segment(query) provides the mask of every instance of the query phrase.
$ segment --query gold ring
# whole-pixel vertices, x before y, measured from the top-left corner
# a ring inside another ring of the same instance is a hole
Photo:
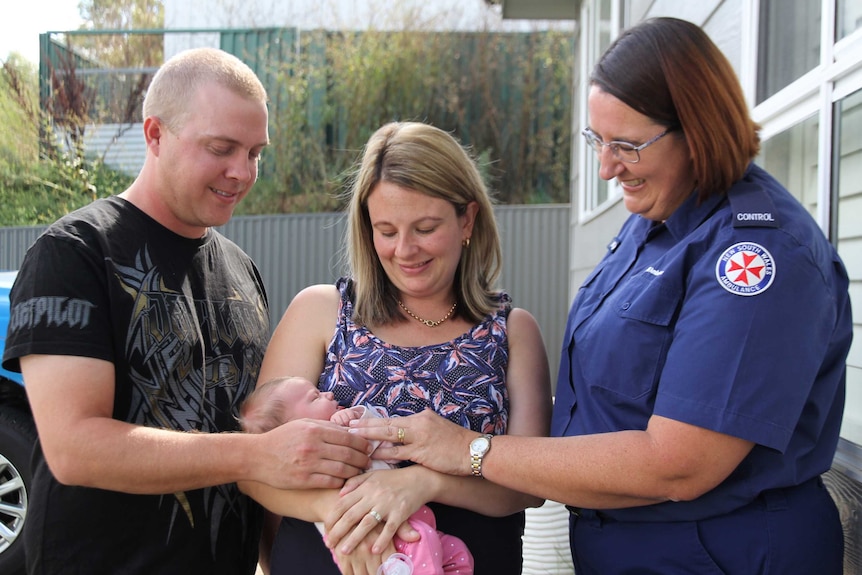
[[[369,513],[378,523],[383,521],[382,516],[375,510],[371,510]]]
[[[397,433],[397,439],[399,443],[403,443],[404,442],[405,434],[405,429],[399,427]]]

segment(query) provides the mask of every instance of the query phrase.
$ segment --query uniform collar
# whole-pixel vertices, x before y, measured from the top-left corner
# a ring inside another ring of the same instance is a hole
[[[665,226],[675,240],[680,241],[709,218],[719,205],[727,201],[726,194],[714,194],[701,203],[698,202],[698,191],[694,190],[686,200],[665,222]]]

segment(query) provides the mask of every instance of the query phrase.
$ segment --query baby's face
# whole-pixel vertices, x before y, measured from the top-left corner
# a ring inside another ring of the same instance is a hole
[[[284,402],[293,413],[293,418],[308,418],[324,420],[329,420],[339,407],[331,392],[321,392],[311,382],[293,382],[283,387],[284,395]]]

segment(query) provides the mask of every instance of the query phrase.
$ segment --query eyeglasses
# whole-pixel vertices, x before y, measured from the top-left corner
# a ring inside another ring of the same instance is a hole
[[[585,128],[582,133],[588,145],[594,149],[597,154],[601,154],[603,147],[609,147],[613,155],[621,161],[634,164],[640,162],[640,152],[670,132],[672,129],[668,129],[640,145],[636,146],[630,142],[620,141],[603,142],[590,128]]]

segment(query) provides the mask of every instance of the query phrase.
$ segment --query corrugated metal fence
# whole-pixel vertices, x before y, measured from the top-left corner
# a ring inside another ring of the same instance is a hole
[[[569,230],[569,204],[526,206],[499,206],[495,209],[503,245],[504,263],[499,285],[511,294],[516,306],[529,310],[540,324],[551,364],[551,373],[556,374],[560,345],[568,309]],[[284,310],[298,291],[311,284],[335,282],[342,269],[340,263],[344,226],[342,215],[338,213],[235,216],[221,231],[246,251],[259,266],[268,290],[272,326],[276,324]],[[17,269],[27,248],[38,236],[45,227],[0,228],[0,269]]]

